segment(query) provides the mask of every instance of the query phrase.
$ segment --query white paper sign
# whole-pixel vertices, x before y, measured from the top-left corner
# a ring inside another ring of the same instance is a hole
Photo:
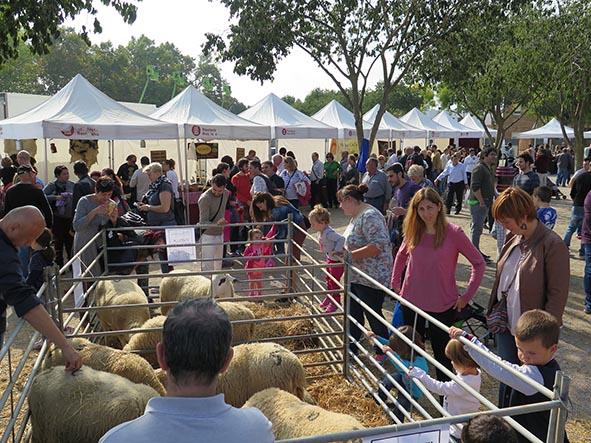
[[[170,228],[165,230],[166,245],[183,244],[195,244],[195,232],[194,228]],[[188,262],[197,259],[196,246],[182,246],[180,247],[171,247],[167,248],[168,260],[171,262]]]
[[[74,299],[76,308],[83,306],[84,302],[84,297],[83,282],[76,282],[74,288]],[[81,268],[81,262],[80,257],[72,262],[73,273],[73,277],[76,278],[80,277],[82,273]]]
[[[378,435],[376,436],[364,437],[362,440],[363,443],[449,443],[449,425],[442,425],[440,426],[433,426],[410,430]]]

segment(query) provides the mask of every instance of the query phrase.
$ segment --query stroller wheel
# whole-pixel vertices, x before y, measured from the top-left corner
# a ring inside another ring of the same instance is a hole
[[[567,197],[564,195],[562,197],[563,200],[566,200]]]

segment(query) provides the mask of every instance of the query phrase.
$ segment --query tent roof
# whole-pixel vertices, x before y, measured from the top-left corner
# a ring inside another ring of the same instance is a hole
[[[519,139],[530,139],[557,138],[563,138],[563,135],[560,123],[556,118],[552,118],[549,122],[542,126],[542,127],[519,133],[513,133],[513,137]],[[565,127],[565,130],[569,138],[570,137],[574,137],[574,130],[569,127]]]
[[[379,125],[380,130],[384,130],[388,133],[385,137],[395,138],[399,137],[401,138],[426,137],[426,131],[412,126],[402,121],[387,111],[386,110]],[[377,104],[362,117],[371,124],[375,121],[379,108],[379,104]]]
[[[442,109],[433,119],[433,121],[447,128],[460,132],[458,138],[479,138],[483,136],[483,131],[479,130],[475,130],[467,127],[463,125],[456,120],[446,111]]]
[[[400,120],[415,127],[428,132],[428,136],[433,138],[442,137],[459,137],[460,131],[449,129],[430,119],[416,108],[414,108],[403,116]]]
[[[175,97],[163,105],[150,115],[153,118],[172,123],[178,124],[183,136],[189,138],[197,137],[204,140],[220,139],[234,140],[238,139],[247,140],[268,140],[270,136],[270,128],[244,119],[218,105],[201,93],[194,86],[190,85]]]
[[[329,103],[311,117],[332,127],[336,127],[339,133],[337,138],[355,138],[356,136],[355,118],[352,112],[346,108],[337,101],[333,99]],[[363,121],[364,133],[364,137],[368,138],[372,125],[372,124],[366,121]]]
[[[169,139],[178,138],[178,130],[176,125],[159,121],[130,109],[112,99],[92,85],[82,75],[77,74],[69,83],[47,101],[20,115],[0,121],[0,138],[13,139],[47,138],[109,140]]]
[[[250,108],[242,112],[239,116],[257,123],[271,127],[271,139],[318,139],[333,138],[337,137],[337,129],[321,122],[300,112],[282,100],[274,94],[271,93]]]
[[[486,132],[481,122],[471,114],[468,114],[459,122],[463,125],[469,128],[477,131],[481,131],[482,134],[481,137],[486,137]],[[495,137],[497,133],[497,130],[491,128],[487,128],[492,136]]]

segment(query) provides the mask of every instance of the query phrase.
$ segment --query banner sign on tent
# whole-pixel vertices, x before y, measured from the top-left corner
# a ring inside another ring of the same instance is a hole
[[[241,147],[237,147],[236,149],[236,153],[235,162],[238,163],[238,161],[246,156],[245,149],[246,148]]]
[[[195,143],[195,150],[197,159],[217,159],[219,155],[219,148],[218,143]]]
[[[405,431],[401,431],[389,434],[383,434],[371,437],[366,437],[362,439],[362,443],[449,443],[449,425],[445,425],[427,427]]]

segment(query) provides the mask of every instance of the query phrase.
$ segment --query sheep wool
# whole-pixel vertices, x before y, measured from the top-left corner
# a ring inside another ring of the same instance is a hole
[[[191,299],[204,298],[212,296],[215,298],[230,298],[234,296],[234,291],[233,282],[235,279],[227,274],[218,274],[214,275],[213,280],[200,275],[181,275],[187,272],[183,270],[174,270],[161,280],[160,289],[160,302],[166,302],[179,301],[187,299]],[[173,308],[173,305],[160,307],[163,315],[167,315],[169,311]]]
[[[156,377],[162,385],[166,390],[167,376],[167,375],[165,371],[160,368],[156,368],[158,369],[154,369],[154,373]]]
[[[95,290],[95,299],[97,306],[108,306],[134,304],[146,304],[146,307],[135,307],[115,309],[98,310],[97,314],[104,330],[108,331],[132,329],[138,328],[150,318],[150,314],[145,294],[139,286],[134,282],[130,280],[115,280],[111,281],[99,281]],[[129,334],[122,334],[117,337],[121,347],[125,346],[129,339]]]
[[[136,384],[123,377],[85,367],[73,374],[65,371],[62,365],[40,372],[33,381],[28,401],[31,413],[32,435],[32,443],[95,443],[110,429],[124,422],[132,420],[142,415],[149,399],[159,395],[154,389],[143,384]]]
[[[230,321],[241,320],[255,320],[255,315],[250,309],[240,303],[226,302],[219,302],[219,306],[226,312]],[[232,325],[232,344],[242,343],[251,341],[255,330],[255,322],[252,323]]]
[[[127,379],[134,383],[142,383],[151,387],[161,395],[165,395],[164,385],[159,380],[150,364],[144,359],[136,354],[114,349],[109,347],[93,343],[83,338],[73,338],[72,343],[73,347],[78,351],[82,359],[84,365],[97,370],[118,375]],[[48,352],[43,363],[43,368],[50,368],[56,366],[63,366],[65,362],[61,350],[53,345]]]
[[[148,320],[140,326],[142,329],[151,328],[160,328],[160,331],[137,332],[130,337],[129,342],[123,349],[125,351],[132,352],[143,351],[138,354],[145,359],[154,367],[158,367],[158,363],[156,355],[156,344],[162,340],[162,330],[166,317],[161,315]]]
[[[303,400],[306,386],[305,372],[302,364],[294,353],[275,343],[251,343],[234,346],[234,355],[227,371],[220,375],[217,389],[217,393],[224,393],[225,401],[235,407],[240,407],[255,393],[271,387],[276,387],[289,392]]]
[[[321,435],[363,429],[365,428],[358,420],[348,415],[329,411],[302,401],[294,395],[277,388],[269,388],[255,394],[245,403],[243,407],[253,407],[259,409],[267,418],[272,423],[274,436],[278,440]]]

